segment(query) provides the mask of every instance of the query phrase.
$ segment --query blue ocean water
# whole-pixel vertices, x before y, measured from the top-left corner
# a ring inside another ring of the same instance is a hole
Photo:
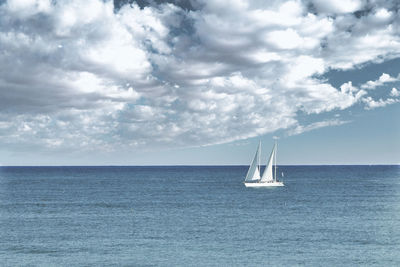
[[[0,167],[0,266],[298,266],[400,266],[400,166],[279,166],[278,173],[284,172],[285,188],[245,188],[242,182],[248,166],[181,167]]]

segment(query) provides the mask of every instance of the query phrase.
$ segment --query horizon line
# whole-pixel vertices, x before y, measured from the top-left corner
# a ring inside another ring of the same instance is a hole
[[[217,164],[210,165],[204,164],[206,165],[180,164],[173,164],[165,165],[161,164],[147,165],[114,165],[109,165],[0,165],[0,169],[2,167],[221,167],[225,167],[233,166],[231,167],[240,166],[249,166],[249,164],[227,164],[215,165]],[[400,163],[392,163],[394,164],[389,163],[377,164],[372,164],[279,164],[276,166],[400,166]],[[265,165],[259,165],[262,166],[267,166]]]

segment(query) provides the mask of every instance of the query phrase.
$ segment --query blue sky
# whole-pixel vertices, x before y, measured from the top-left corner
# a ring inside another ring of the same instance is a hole
[[[226,5],[225,1],[110,1],[90,0],[86,1],[11,0],[0,3],[0,165],[188,165],[249,164],[259,140],[263,143],[263,158],[267,157],[273,144],[273,136],[279,137],[278,163],[283,164],[400,164],[400,23],[399,8],[396,1],[367,0],[330,1],[314,0],[270,1],[268,5],[259,0],[235,0]]]

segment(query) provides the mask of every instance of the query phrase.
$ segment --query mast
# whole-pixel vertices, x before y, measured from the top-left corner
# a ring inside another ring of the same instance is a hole
[[[275,139],[275,151],[274,155],[275,167],[275,176],[274,180],[277,181],[276,170],[276,161],[277,147],[277,142]]]
[[[261,165],[260,161],[261,149],[261,141],[259,141],[259,149],[258,160],[258,164],[259,174],[261,171],[260,163]]]

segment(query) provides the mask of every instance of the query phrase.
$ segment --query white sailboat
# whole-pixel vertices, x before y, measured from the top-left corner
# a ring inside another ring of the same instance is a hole
[[[247,173],[244,183],[246,187],[269,187],[284,186],[283,182],[277,180],[276,173],[276,157],[277,145],[276,141],[271,153],[263,174],[260,178],[260,165],[261,143],[260,141],[255,155]]]

